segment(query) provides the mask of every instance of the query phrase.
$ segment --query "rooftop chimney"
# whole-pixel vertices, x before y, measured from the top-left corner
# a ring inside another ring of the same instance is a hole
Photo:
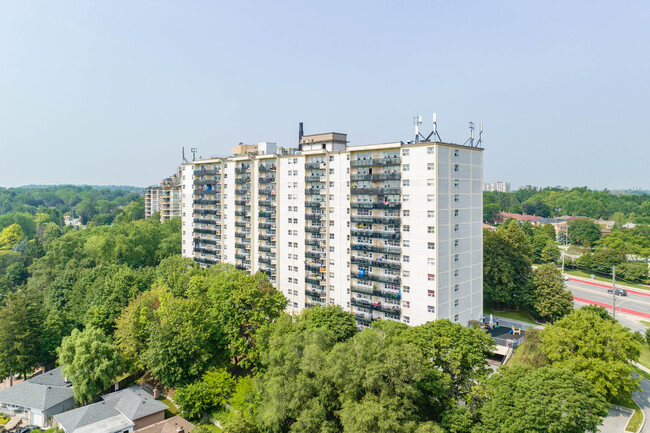
[[[302,150],[302,145],[300,144],[302,139],[304,135],[303,124],[303,122],[299,122],[299,147],[298,145],[299,150]]]

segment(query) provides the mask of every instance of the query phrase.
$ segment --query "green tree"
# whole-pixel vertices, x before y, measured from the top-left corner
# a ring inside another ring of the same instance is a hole
[[[16,224],[12,224],[5,228],[0,232],[0,250],[10,250],[14,248],[25,235],[20,225]]]
[[[540,338],[542,344],[540,348],[549,360],[553,367],[566,368],[587,379],[593,384],[598,392],[609,400],[628,397],[638,386],[639,380],[633,377],[630,361],[638,361],[641,345],[640,338],[610,318],[604,318],[599,310],[591,308],[581,308],[546,327]]]
[[[509,368],[502,368],[499,373],[492,376],[488,384],[489,398],[481,409],[482,431],[498,433],[547,433],[551,432],[580,433],[595,431],[601,420],[608,412],[608,404],[589,381],[567,369],[543,367],[538,369],[520,366]]]
[[[551,224],[545,224],[542,228],[551,241],[555,241],[556,239],[556,234],[555,227]]]
[[[73,330],[70,336],[64,338],[59,349],[59,361],[63,366],[63,374],[71,380],[73,386],[75,400],[80,403],[90,402],[96,394],[107,388],[122,373],[122,360],[116,347],[109,338],[101,330],[90,327],[83,331]]]
[[[345,311],[339,306],[332,305],[323,307],[307,309],[302,312],[300,316],[296,319],[299,326],[303,329],[313,329],[321,327],[326,328],[333,332],[335,337],[336,341],[344,341],[356,335],[357,331],[357,326],[353,315]]]
[[[568,314],[573,311],[573,296],[566,288],[560,271],[554,264],[544,264],[539,266],[533,274],[533,282],[532,282],[534,297],[533,308],[537,316],[545,320],[555,321]]]
[[[594,245],[601,237],[601,231],[599,226],[589,219],[575,219],[568,222],[568,233],[570,242],[580,245],[590,247]]]
[[[495,203],[486,203],[483,207],[483,220],[485,223],[489,223],[493,222],[500,212],[501,210],[499,204]]]
[[[643,279],[648,277],[648,265],[643,262],[628,262],[616,269],[618,275],[619,273],[622,278],[629,280],[636,280]]]
[[[549,242],[544,248],[541,253],[541,258],[542,262],[547,263],[551,263],[558,262],[561,256],[561,253],[558,247],[553,242]]]
[[[202,381],[199,381],[177,388],[174,398],[182,412],[183,416],[191,420],[198,420],[206,413],[214,409],[212,402],[212,392],[208,384]]]

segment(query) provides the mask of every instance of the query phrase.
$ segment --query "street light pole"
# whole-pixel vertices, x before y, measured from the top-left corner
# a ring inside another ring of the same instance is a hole
[[[615,278],[615,266],[613,266],[612,283],[612,291],[613,301],[612,307],[613,309],[612,316],[615,320],[616,305],[615,307],[616,297]]]

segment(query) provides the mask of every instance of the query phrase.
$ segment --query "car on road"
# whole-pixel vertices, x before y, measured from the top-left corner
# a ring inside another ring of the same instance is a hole
[[[565,275],[563,275],[563,277],[564,281],[568,281],[569,280],[569,276]]]
[[[627,292],[625,289],[617,288],[615,290],[615,295],[620,296],[627,296]],[[610,294],[612,293],[613,289],[609,288],[611,289],[608,289],[607,293]]]

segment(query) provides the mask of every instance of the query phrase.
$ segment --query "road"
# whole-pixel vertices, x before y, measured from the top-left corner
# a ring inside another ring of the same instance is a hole
[[[646,418],[646,422],[642,431],[642,433],[650,433],[650,382],[643,377],[640,385],[642,389],[634,393],[632,398],[637,405],[642,409],[644,413]]]
[[[639,289],[630,289],[626,297],[616,296],[616,317],[623,325],[631,328],[632,330],[644,332],[646,328],[638,320],[650,321],[650,291],[647,292]],[[612,295],[607,293],[608,287],[611,288],[611,284],[607,284],[595,281],[587,281],[576,279],[570,276],[570,280],[566,282],[567,288],[573,293],[575,306],[581,306],[588,303],[593,304],[600,305],[611,311],[612,301]]]

